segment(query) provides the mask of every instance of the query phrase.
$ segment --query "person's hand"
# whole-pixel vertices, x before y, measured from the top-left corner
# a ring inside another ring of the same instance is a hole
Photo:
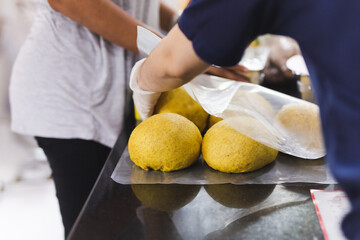
[[[133,98],[135,106],[142,120],[144,120],[151,116],[153,112],[153,110],[161,94],[160,92],[156,92],[146,91],[142,90],[138,84],[137,79],[139,70],[146,58],[144,58],[136,63],[132,69],[130,77],[130,87],[133,92]]]
[[[208,69],[206,73],[212,75],[229,79],[237,81],[248,82],[250,82],[250,79],[246,76],[243,74],[249,72],[249,70],[245,67],[241,65],[234,65],[236,66],[228,67],[222,67],[212,66]]]

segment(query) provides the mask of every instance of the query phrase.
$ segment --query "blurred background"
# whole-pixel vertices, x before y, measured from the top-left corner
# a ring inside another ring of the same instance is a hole
[[[10,131],[10,113],[8,95],[8,89],[11,72],[11,68],[18,51],[29,30],[36,10],[34,0],[0,0],[0,239],[9,240],[25,239],[34,240],[50,239],[54,240],[63,239],[63,230],[54,187],[51,177],[50,170],[43,152],[36,145],[33,139],[15,134]]]
[[[0,0],[0,239],[9,240],[26,239],[30,240],[34,239],[39,240],[45,239],[57,240],[63,239],[63,229],[50,169],[42,150],[38,148],[35,142],[31,137],[21,136],[10,131],[10,111],[8,93],[12,64],[31,26],[36,10],[35,0]],[[296,72],[287,68],[286,64],[289,58],[301,53],[295,41],[286,37],[267,35],[257,39],[251,44],[246,56],[242,63],[250,68],[253,60],[261,59],[262,63],[260,68],[250,69],[254,74],[249,76],[253,83],[259,84],[308,100],[302,95],[303,91],[310,91],[309,79],[303,76],[301,72]],[[162,0],[179,11],[187,5],[188,0]],[[305,81],[307,85],[302,85]]]

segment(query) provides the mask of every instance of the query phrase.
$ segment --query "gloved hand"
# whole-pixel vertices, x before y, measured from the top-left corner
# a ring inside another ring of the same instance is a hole
[[[160,92],[154,92],[142,90],[139,86],[137,82],[138,71],[145,60],[147,58],[144,58],[136,63],[132,69],[130,77],[130,88],[133,92],[133,100],[136,108],[142,120],[144,120],[151,116],[153,112],[155,106],[161,94]]]

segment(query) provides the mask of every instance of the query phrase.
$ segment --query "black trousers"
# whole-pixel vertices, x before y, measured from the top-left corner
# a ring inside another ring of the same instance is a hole
[[[58,199],[63,222],[65,230],[65,237],[67,237],[89,194],[109,154],[111,149],[97,142],[79,139],[62,139],[35,137],[38,144],[43,150],[50,164],[52,171],[52,175],[55,183],[56,195]]]

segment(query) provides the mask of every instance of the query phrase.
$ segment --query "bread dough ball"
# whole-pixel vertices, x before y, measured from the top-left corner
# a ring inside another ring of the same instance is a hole
[[[234,208],[248,208],[256,205],[265,200],[272,192],[276,185],[254,185],[252,184],[248,185],[220,184],[212,184],[210,185],[206,185],[205,188],[206,191],[214,200],[227,207]]]
[[[261,168],[274,161],[278,153],[278,151],[264,145],[242,134],[229,126],[225,120],[224,120],[217,123],[207,131],[203,140],[202,151],[203,157],[207,164],[214,169],[224,172],[233,173],[240,173],[253,171]],[[243,118],[247,120],[252,118]]]
[[[211,115],[209,117],[209,121],[208,128],[212,127],[212,126],[218,122],[223,120],[223,118],[218,117]]]
[[[309,149],[319,149],[323,148],[323,143],[321,125],[319,114],[319,109],[315,104],[305,103],[291,103],[283,106],[280,110],[276,116],[274,120],[274,126],[288,139],[296,140],[303,147]]]
[[[271,105],[264,97],[257,93],[251,92],[246,92],[246,95],[249,100],[249,106],[253,107],[253,109],[259,113],[267,119],[272,119],[275,115],[275,113],[273,108]]]
[[[193,200],[197,195],[201,187],[196,185],[192,185],[164,184],[159,184],[153,185],[148,184],[144,185],[131,185],[132,189],[135,195],[144,205],[157,210],[162,211],[172,211],[180,208],[184,206]]]
[[[238,90],[232,99],[230,105],[223,114],[226,115],[226,118],[231,117],[238,116],[240,110],[245,109],[251,112],[253,116],[256,114],[263,117],[265,120],[272,121],[275,115],[275,111],[269,101],[267,100],[261,95],[257,93],[243,90]]]
[[[152,116],[141,123],[134,129],[129,138],[128,147],[130,158],[135,164],[145,170],[154,169],[152,170],[171,171],[185,168],[193,164],[199,157],[202,139],[201,133],[194,123],[182,116],[172,113],[163,113]]]
[[[191,121],[194,122],[201,132],[204,130],[207,124],[208,117],[208,113],[203,109],[201,105],[191,98],[183,87],[182,87],[166,92],[162,93],[156,105],[154,110],[154,114],[163,113],[176,113],[181,115],[185,117]]]

